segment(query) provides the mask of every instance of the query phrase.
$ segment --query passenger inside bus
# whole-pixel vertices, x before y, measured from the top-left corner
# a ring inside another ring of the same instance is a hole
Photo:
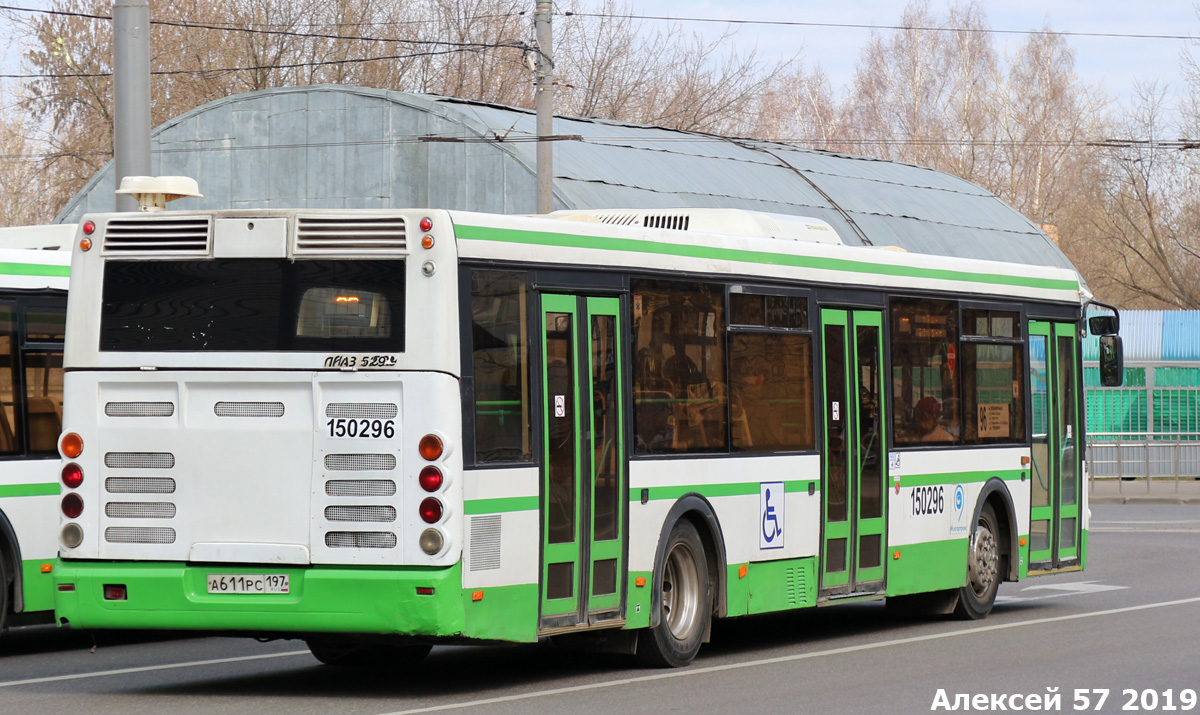
[[[920,440],[924,442],[951,442],[955,438],[940,424],[941,406],[937,399],[931,396],[927,396],[918,401],[914,409],[914,415],[920,436]]]

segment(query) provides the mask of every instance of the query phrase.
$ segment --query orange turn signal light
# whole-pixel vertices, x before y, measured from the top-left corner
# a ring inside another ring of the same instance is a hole
[[[61,450],[64,455],[69,458],[76,458],[82,453],[83,445],[83,441],[81,436],[73,432],[63,435],[61,442]]]
[[[748,565],[744,564],[739,567],[738,571],[738,575],[739,579],[745,578],[748,572]]]
[[[419,441],[419,453],[426,461],[432,461],[437,459],[442,456],[444,448],[442,440],[437,435],[431,434],[427,434]]]
[[[51,573],[53,569],[53,564],[43,564],[40,568],[42,573]]]
[[[646,577],[635,577],[635,587],[644,587],[646,584]]]
[[[897,560],[901,558],[901,552],[898,550],[893,553],[893,560]]]
[[[480,590],[472,592],[472,601],[479,601],[483,600],[484,595],[484,591]]]

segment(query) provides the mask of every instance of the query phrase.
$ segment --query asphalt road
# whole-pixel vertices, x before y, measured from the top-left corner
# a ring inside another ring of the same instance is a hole
[[[989,696],[1059,694],[1062,703],[1049,711],[1073,712],[1075,689],[1109,689],[1101,712],[1157,712],[1199,710],[1200,681],[1200,505],[1095,505],[1089,570],[1004,585],[992,616],[982,622],[906,621],[888,617],[881,604],[856,604],[721,622],[691,668],[673,670],[638,670],[621,657],[572,653],[548,644],[507,647],[438,647],[417,670],[387,674],[322,667],[299,642],[100,632],[92,633],[37,627],[13,630],[0,640],[0,712],[69,713],[398,713],[463,709],[475,713],[565,712],[573,713],[718,712],[928,713],[942,688],[952,704],[956,694]],[[1089,692],[1089,711],[1094,712],[1098,696]]]

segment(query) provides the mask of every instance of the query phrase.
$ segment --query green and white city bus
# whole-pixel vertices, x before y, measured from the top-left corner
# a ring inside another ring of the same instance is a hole
[[[57,443],[61,430],[63,391],[63,347],[70,253],[62,251],[9,247],[69,245],[74,226],[0,228],[0,278],[0,632],[8,626],[53,622],[54,592],[53,568],[58,552],[59,497],[61,491]]]
[[[566,212],[532,217],[426,210],[271,210],[89,215],[74,255],[67,333],[61,552],[56,574],[57,615],[72,627],[189,629],[302,639],[328,664],[421,658],[435,642],[534,641],[543,636],[579,635],[661,665],[686,665],[710,636],[710,620],[874,598],[908,609],[981,618],[992,608],[999,582],[1085,567],[1088,542],[1079,349],[1086,292],[1072,270],[942,257],[843,245],[830,225],[817,220],[724,210]]]

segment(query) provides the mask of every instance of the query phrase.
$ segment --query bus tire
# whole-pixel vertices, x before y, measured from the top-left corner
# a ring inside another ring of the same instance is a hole
[[[12,600],[11,596],[15,581],[15,577],[11,579],[8,573],[6,560],[3,545],[3,540],[0,540],[0,632],[2,634],[6,626],[8,613],[11,607]]]
[[[958,618],[965,620],[978,620],[986,617],[993,607],[1002,575],[998,521],[992,506],[985,502],[976,521],[969,545],[967,583],[959,591],[959,598],[953,614]]]
[[[653,606],[651,622],[659,624],[639,634],[635,657],[643,665],[653,667],[681,667],[689,664],[697,655],[711,618],[712,608],[711,589],[707,562],[702,541],[694,525],[686,519],[681,519],[674,526],[669,535],[662,562],[658,564],[655,572],[661,581],[661,596]]]
[[[401,646],[373,643],[364,643],[351,638],[332,636],[315,636],[304,639],[313,656],[322,663],[330,666],[360,668],[382,668],[386,669],[416,666],[423,661],[433,647],[429,644],[418,644]]]

